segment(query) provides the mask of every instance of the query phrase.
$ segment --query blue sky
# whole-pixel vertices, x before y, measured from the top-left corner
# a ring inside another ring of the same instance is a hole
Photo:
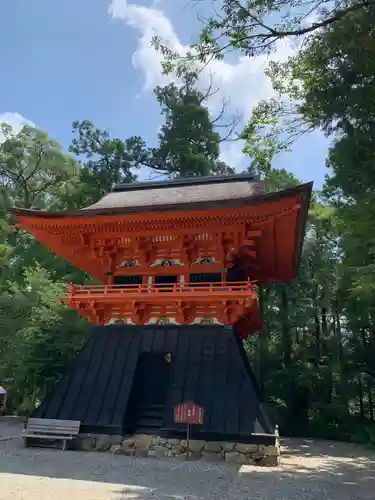
[[[47,131],[67,148],[71,140],[71,124],[73,120],[88,119],[121,139],[133,135],[140,135],[151,145],[155,144],[157,131],[161,121],[159,109],[152,92],[154,85],[168,83],[160,71],[160,57],[149,45],[150,38],[155,35],[167,40],[171,47],[183,51],[188,43],[195,41],[200,25],[196,18],[198,12],[188,0],[111,0],[2,0],[0,8],[0,118],[16,126],[24,119]],[[229,99],[228,114],[242,113],[244,122],[250,114],[252,106],[261,99],[272,95],[272,90],[263,72],[267,62],[266,58],[251,60],[243,57],[229,62],[217,62],[210,66],[200,83],[204,89],[211,78],[220,91],[211,99],[210,108],[213,115],[219,109],[221,98]],[[325,161],[328,143],[319,133],[303,137],[290,152],[278,158],[275,166],[282,167],[295,173],[303,181],[314,180],[319,188],[326,172]],[[241,155],[241,144],[228,143],[223,148],[223,159],[241,171],[250,161]],[[275,57],[284,58],[290,53],[290,49],[282,44]]]

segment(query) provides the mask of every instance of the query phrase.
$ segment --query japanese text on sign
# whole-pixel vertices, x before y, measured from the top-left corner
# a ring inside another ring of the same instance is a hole
[[[178,404],[180,405],[175,406],[174,413],[174,423],[197,424],[203,424],[204,416],[204,409],[200,406],[193,402],[189,401]]]

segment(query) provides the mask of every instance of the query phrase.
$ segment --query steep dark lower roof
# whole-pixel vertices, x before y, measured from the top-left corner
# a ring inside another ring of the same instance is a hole
[[[274,423],[262,400],[260,391],[242,344],[236,337],[231,327],[193,325],[145,326],[113,325],[92,328],[90,339],[55,387],[33,413],[33,417],[81,420],[81,432],[112,434],[125,434],[127,427],[127,411],[138,360],[142,353],[172,353],[171,374],[167,398],[163,413],[163,427],[153,433],[169,437],[185,437],[186,426],[174,422],[174,406],[184,401],[191,400],[203,406],[205,412],[204,425],[194,427],[194,438],[214,441],[257,442],[263,444],[271,444],[275,429]],[[156,376],[150,371],[150,377]]]

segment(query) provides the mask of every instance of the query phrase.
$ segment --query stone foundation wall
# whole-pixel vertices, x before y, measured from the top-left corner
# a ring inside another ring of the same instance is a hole
[[[129,456],[150,457],[178,457],[183,458],[187,456],[188,449],[186,440],[174,439],[165,439],[157,436],[143,435],[137,435],[130,437],[99,435],[81,435],[71,443],[73,448],[88,451],[109,451],[116,454],[121,454]],[[198,440],[189,440],[189,456],[193,459],[206,459],[210,461],[224,461],[229,463],[246,464],[264,466],[278,466],[280,456],[280,445],[279,438],[275,436],[275,445],[246,444],[222,442],[209,442]]]

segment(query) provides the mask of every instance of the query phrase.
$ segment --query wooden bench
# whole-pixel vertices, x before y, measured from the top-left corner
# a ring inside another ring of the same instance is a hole
[[[65,450],[67,446],[67,441],[72,439],[78,435],[80,427],[80,421],[49,419],[28,418],[26,429],[21,433],[24,440],[25,447],[28,447],[30,437],[32,438],[51,440],[62,440],[62,449]]]

